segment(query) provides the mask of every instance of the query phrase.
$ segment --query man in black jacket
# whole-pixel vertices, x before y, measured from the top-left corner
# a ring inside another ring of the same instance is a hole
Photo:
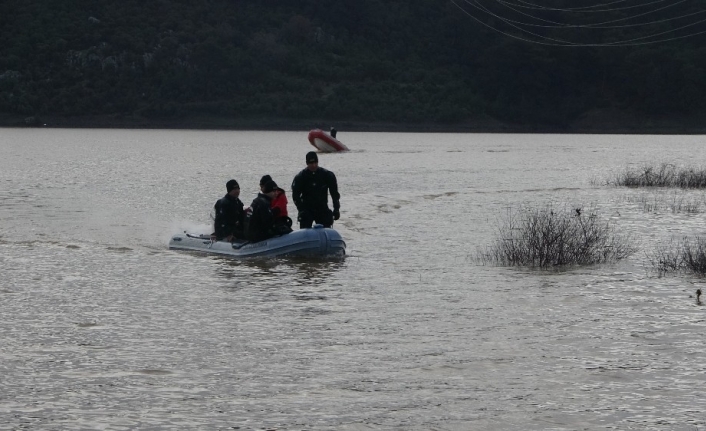
[[[247,225],[246,234],[247,239],[254,242],[261,241],[275,236],[274,216],[271,209],[271,200],[275,197],[278,187],[274,181],[270,181],[262,186],[262,190],[254,200],[251,205],[251,211],[246,216],[247,220],[245,224]]]
[[[340,219],[340,195],[338,190],[336,177],[334,173],[318,166],[318,158],[317,153],[312,151],[306,154],[307,167],[296,175],[292,184],[292,192],[293,200],[299,212],[298,219],[300,223],[300,229],[311,227],[314,222],[321,224],[325,227],[331,227],[334,220]],[[328,208],[328,196],[330,192],[333,205],[333,212]]]
[[[236,180],[232,179],[226,183],[227,193],[222,199],[218,200],[214,206],[215,214],[214,228],[215,232],[213,236],[218,240],[225,240],[229,242],[236,238],[244,238],[243,226],[244,216],[244,204],[239,200],[240,188]]]

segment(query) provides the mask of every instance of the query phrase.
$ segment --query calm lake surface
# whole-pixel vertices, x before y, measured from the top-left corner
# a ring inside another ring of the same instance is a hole
[[[246,206],[254,199],[260,177],[268,173],[287,191],[308,150],[307,132],[258,132],[0,129],[0,429],[40,429],[447,430],[706,429],[706,310],[691,297],[703,280],[683,275],[660,278],[649,270],[648,254],[672,237],[706,235],[704,206],[699,213],[645,210],[644,202],[681,198],[704,202],[703,192],[651,191],[600,186],[591,181],[635,164],[667,162],[700,165],[706,160],[706,136],[676,136],[338,133],[351,152],[320,155],[320,165],[337,173],[341,194],[341,220],[335,223],[349,247],[344,261],[263,260],[241,261],[167,250],[168,237],[179,231],[210,232],[210,211],[230,178],[238,179]],[[634,234],[641,251],[617,264],[549,271],[483,266],[474,261],[476,250],[494,240],[498,216],[522,204],[595,207],[622,231]]]

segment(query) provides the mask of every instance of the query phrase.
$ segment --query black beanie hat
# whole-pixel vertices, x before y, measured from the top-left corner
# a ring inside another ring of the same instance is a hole
[[[226,183],[227,192],[229,192],[236,188],[239,188],[239,185],[236,180],[232,179]]]
[[[264,175],[261,179],[259,183],[260,186],[262,186],[266,184],[271,181],[273,181],[270,175]]]
[[[274,181],[268,181],[264,186],[262,192],[266,194],[278,189],[280,189]]]
[[[318,162],[318,157],[316,152],[312,151],[311,151],[306,154],[306,161],[307,163],[312,162]]]

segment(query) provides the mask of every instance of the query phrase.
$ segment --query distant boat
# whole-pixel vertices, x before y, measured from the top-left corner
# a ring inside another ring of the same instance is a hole
[[[309,142],[315,147],[319,150],[323,152],[333,152],[348,151],[349,149],[341,142],[327,133],[319,129],[314,129],[309,132],[308,137]]]

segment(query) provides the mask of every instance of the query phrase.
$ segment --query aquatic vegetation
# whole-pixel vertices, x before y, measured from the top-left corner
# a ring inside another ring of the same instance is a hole
[[[631,236],[618,233],[614,226],[598,217],[596,208],[556,208],[551,205],[540,207],[533,207],[524,205],[517,209],[510,208],[504,216],[498,217],[497,238],[491,245],[477,251],[476,259],[481,263],[509,266],[520,266],[544,268],[573,265],[586,265],[616,261],[627,257],[635,253],[637,249]]]
[[[690,192],[681,190],[670,190],[667,192],[661,192],[626,196],[625,201],[639,205],[642,210],[649,213],[668,211],[674,213],[689,213],[693,214],[706,212],[706,195],[702,194],[695,195]]]
[[[660,275],[672,272],[683,272],[698,275],[706,275],[706,238],[696,236],[694,237],[684,237],[679,240],[672,240],[669,244],[657,246],[654,252],[647,256],[651,265]]]
[[[706,168],[702,167],[679,166],[669,163],[662,163],[658,165],[645,165],[638,167],[628,167],[614,174],[602,183],[608,185],[631,187],[667,187],[689,189],[697,189],[706,188]]]

